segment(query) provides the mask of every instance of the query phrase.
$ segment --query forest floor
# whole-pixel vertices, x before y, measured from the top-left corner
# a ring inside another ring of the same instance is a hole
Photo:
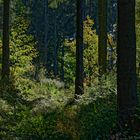
[[[65,88],[63,83],[56,80],[48,79],[43,79],[39,82],[33,81],[29,79],[24,79],[16,80],[15,85],[11,84],[11,87],[5,85],[0,87],[2,92],[0,99],[0,138],[3,140],[67,140],[80,140],[111,139],[113,140],[114,135],[110,136],[114,129],[115,131],[116,123],[116,86],[115,77],[110,76],[102,81],[102,85],[100,85],[96,82],[90,87],[85,87],[85,94],[81,96],[78,96],[78,100],[74,98],[74,87]],[[124,135],[124,139],[128,140],[127,133],[126,135],[126,139]],[[135,138],[139,138],[140,135],[136,136],[135,134]],[[134,136],[131,137],[134,139]]]

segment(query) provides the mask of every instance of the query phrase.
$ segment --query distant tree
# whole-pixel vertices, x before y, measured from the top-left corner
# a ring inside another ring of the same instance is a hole
[[[2,20],[3,22],[2,18],[3,10],[3,5],[1,0],[0,1],[0,39],[2,36]]]
[[[47,69],[48,54],[47,56],[48,48],[48,11],[49,9],[48,4],[48,0],[44,0],[44,62]]]
[[[61,80],[64,81],[64,58],[65,54],[64,49],[64,44],[61,49],[61,58],[62,56],[61,61]]]
[[[77,17],[76,15],[77,19],[77,26],[76,41],[76,73],[75,88],[75,94],[77,95],[82,94],[84,93],[83,80],[83,7],[84,1],[82,0],[77,0]]]
[[[58,35],[57,30],[57,12],[56,14],[57,10],[55,10],[54,13],[54,28],[53,26],[54,32],[54,48],[53,55],[54,59],[53,64],[53,68],[54,76],[57,77],[58,75],[58,46],[57,33]]]
[[[118,0],[118,37],[117,44],[118,42],[117,49],[118,60],[117,65],[117,87],[118,93],[117,97],[118,105],[118,117],[119,125],[122,127],[124,127],[127,122],[128,126],[133,126],[134,120],[135,109],[137,105],[138,101],[137,95],[136,76],[136,43],[135,24],[135,0]]]
[[[92,15],[93,3],[93,1],[91,0],[89,0],[89,14],[90,18]]]
[[[106,73],[106,64],[107,60],[106,62],[107,58],[107,0],[99,0],[98,3],[98,10],[99,26],[99,37],[98,52],[98,56],[99,70],[99,74],[102,75]]]
[[[4,0],[3,2],[4,6],[3,11],[3,37],[2,52],[2,78],[7,79],[9,78],[10,69],[9,64],[9,14],[10,4],[10,0]]]

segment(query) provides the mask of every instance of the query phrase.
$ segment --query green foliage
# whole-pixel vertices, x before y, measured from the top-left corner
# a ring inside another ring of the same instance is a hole
[[[35,49],[35,43],[34,39],[32,35],[28,34],[28,28],[30,23],[29,23],[28,19],[26,19],[24,18],[25,14],[25,10],[26,10],[24,6],[22,5],[20,5],[20,10],[18,14],[16,15],[12,25],[11,31],[10,50],[11,48],[10,54],[10,58],[12,69],[12,73],[13,71],[15,75],[22,75],[31,71],[33,71],[33,66],[32,64],[33,60],[37,55],[37,53]],[[19,5],[16,7],[19,8]]]
[[[32,71],[33,67],[32,62],[33,58],[35,58],[37,53],[34,47],[35,45],[33,37],[31,35],[27,35],[27,33],[28,23],[21,18],[19,18],[18,25],[16,22],[15,25],[17,27],[13,27],[11,33],[11,40],[10,44],[11,48],[11,52],[10,57],[12,69],[15,73],[16,74],[23,74],[27,72]]]
[[[84,22],[84,73],[85,75],[84,79],[85,85],[86,85],[90,86],[94,81],[94,79],[98,77],[98,36],[95,29],[93,29],[94,25],[94,22],[88,15],[86,19]],[[64,69],[65,73],[65,77],[67,81],[72,82],[74,81],[75,73],[76,57],[75,59],[76,53],[76,41],[75,39],[71,41],[71,40],[66,39],[64,43],[65,49],[65,54],[64,58],[65,62],[64,66],[66,67]],[[110,48],[112,49],[112,58],[109,58],[110,57],[108,53],[108,57],[107,59],[109,63],[109,59],[112,59],[112,64],[115,59],[116,61],[116,51],[113,51],[116,47],[116,43],[109,34],[108,36],[108,46],[109,50]],[[111,65],[113,65],[113,69],[115,69],[114,66],[114,64]],[[108,68],[109,66],[111,64],[108,64]]]
[[[2,109],[8,116],[7,123],[5,124],[3,119],[0,120],[1,126],[10,131],[4,131],[0,135],[5,138],[11,137],[15,138],[16,137],[20,139],[38,139],[43,140],[47,139],[52,140],[61,140],[59,139],[71,140],[100,139],[107,139],[112,130],[115,126],[116,114],[116,86],[115,77],[111,74],[102,79],[102,84],[100,85],[95,81],[93,87],[86,87],[86,94],[82,96],[77,100],[73,98],[74,96],[71,89],[63,89],[63,83],[58,81],[44,78],[38,83],[34,81],[22,79],[16,79],[15,86],[18,90],[18,95],[23,94],[27,92],[26,96],[21,96],[19,96],[20,101],[22,97],[28,102],[25,104],[18,104],[16,103],[14,108],[8,103],[10,102],[5,102],[5,99],[2,99],[1,103],[3,107]],[[13,98],[10,99],[13,100]]]
[[[94,21],[88,17],[87,18],[84,22],[84,42],[85,46],[84,51],[84,66],[86,75],[87,81],[93,79],[93,77],[97,76],[98,54],[98,37],[95,30],[93,30]],[[76,43],[75,39],[74,41],[65,40],[65,45],[67,48],[67,52],[66,52],[64,60],[65,60],[65,64],[66,78],[70,79],[74,77],[75,71],[75,63],[76,47]]]
[[[75,58],[76,42],[74,37],[73,40],[67,39],[63,42],[66,35],[70,35],[73,31],[70,29],[74,27],[69,25],[65,34],[62,30],[69,20],[69,17],[73,16],[72,12],[64,8],[65,6],[73,11],[70,1],[60,0],[53,0],[49,1],[49,6],[51,14],[49,12],[49,17],[52,21],[49,25],[50,29],[53,33],[49,34],[50,35],[48,48],[50,52],[48,57],[52,56],[54,42],[65,46],[64,65],[65,79],[69,88],[65,88],[65,83],[56,80],[46,78],[46,70],[40,66],[41,67],[38,72],[38,81],[32,79],[35,74],[34,65],[34,58],[36,58],[38,54],[42,55],[47,53],[42,51],[44,37],[43,39],[44,23],[38,22],[43,20],[43,2],[39,1],[35,2],[37,7],[32,7],[36,12],[37,16],[33,16],[32,24],[36,29],[36,35],[38,35],[38,41],[36,44],[35,38],[29,33],[31,24],[27,16],[28,8],[22,2],[22,0],[16,0],[13,6],[14,7],[12,17],[11,27],[10,40],[10,52],[11,78],[8,85],[4,84],[4,81],[0,81],[0,139],[13,140],[19,139],[26,140],[30,139],[37,140],[84,140],[109,139],[110,135],[116,126],[116,83],[116,74],[112,72],[101,78],[99,83],[98,74],[98,37],[95,30],[93,29],[94,25],[94,21],[87,16],[87,18],[84,22],[84,55],[85,83],[85,94],[81,96],[78,96],[78,100],[74,98],[74,86],[70,86],[73,84],[75,75]],[[139,11],[140,8],[137,8],[137,18],[136,22],[137,32],[137,54],[137,67],[139,71],[140,53],[140,42],[139,38],[140,34]],[[55,24],[51,16],[56,13],[57,21],[57,32],[57,42],[54,37],[53,26],[51,24]],[[114,48],[117,42],[113,42],[110,35],[108,41],[112,43]],[[0,38],[0,69],[1,67],[1,48],[2,44]],[[64,10],[67,14],[65,16],[57,13],[58,12],[64,13]],[[139,134],[131,138],[134,139],[139,139]],[[49,58],[51,62],[49,66],[50,68],[53,62],[52,58]],[[116,59],[115,53],[113,53],[113,59]],[[129,131],[123,133],[127,136]],[[68,21],[62,21],[67,17]],[[37,48],[38,53],[35,48],[37,46],[42,46]],[[41,30],[37,28],[41,25]],[[74,18],[71,18],[71,24]],[[62,15],[63,19],[59,19]],[[61,56],[58,57],[61,61]],[[75,5],[74,1],[72,5]],[[62,1],[64,5],[62,6]],[[59,56],[60,52],[58,52]]]
[[[89,93],[84,97],[84,103],[82,100],[80,107],[80,113],[79,117],[80,121],[80,128],[81,132],[80,132],[82,140],[87,139],[108,139],[109,136],[115,127],[116,125],[116,115],[117,117],[116,110],[116,80],[115,76],[112,74],[102,78],[102,83],[99,85],[94,84],[94,87],[91,87],[87,88],[87,92],[85,93]]]
[[[69,139],[67,135],[64,133],[60,133],[58,128],[57,127],[58,119],[57,121],[59,114],[57,113],[50,113],[52,114],[41,116],[43,115],[36,116],[32,115],[29,111],[23,111],[22,113],[18,114],[17,114],[18,119],[22,121],[20,122],[13,128],[15,132],[17,135],[18,136],[24,139],[39,139],[43,140],[47,139],[51,140],[68,139]]]
[[[67,0],[52,0],[49,2],[49,6],[52,8],[57,8],[59,4],[64,2],[65,1]]]
[[[20,76],[26,74],[26,76],[30,74],[28,73],[32,73],[32,75],[34,71],[33,60],[37,55],[37,53],[35,47],[36,44],[34,39],[32,35],[28,34],[28,29],[30,24],[27,18],[23,17],[26,15],[26,10],[20,0],[19,2],[19,6],[17,2],[16,4],[15,11],[20,8],[21,9],[17,12],[19,13],[15,13],[14,18],[14,19],[11,26],[10,41],[10,59],[11,73],[15,75],[16,76]],[[0,40],[0,58],[2,54],[1,51],[1,47],[2,45]],[[0,59],[0,65],[1,63],[1,57]]]
[[[84,65],[86,76],[86,78],[89,83],[94,82],[91,80],[96,77],[98,72],[97,73],[98,69],[98,37],[95,30],[92,29],[94,24],[94,21],[89,18],[91,17],[87,17],[87,19],[84,23],[84,41],[85,45],[84,54]]]

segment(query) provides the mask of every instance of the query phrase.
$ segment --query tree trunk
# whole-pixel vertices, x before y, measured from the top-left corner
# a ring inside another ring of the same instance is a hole
[[[134,117],[135,111],[135,106],[136,108],[138,102],[137,95],[136,76],[136,42],[135,23],[135,0],[118,0],[118,29],[117,52],[118,56],[117,69],[117,86],[118,94],[117,98],[118,104],[118,117],[119,125],[123,127],[124,125],[125,127],[125,123],[128,123],[128,125],[132,125],[132,118]]]
[[[75,94],[78,95],[82,94],[84,93],[83,80],[83,12],[84,14],[83,9],[83,4],[84,4],[83,0],[77,0],[77,27],[76,42],[76,73],[75,88]]]
[[[64,83],[64,56],[65,54],[64,49],[64,45],[62,45],[61,52],[62,52],[61,65],[61,79]]]
[[[92,17],[92,9],[93,7],[92,2],[94,1],[90,0],[89,1],[89,16]]]
[[[2,79],[9,79],[10,70],[9,61],[9,16],[10,4],[10,0],[4,0],[4,6],[3,11],[4,9],[3,14],[3,38],[2,53]]]
[[[58,46],[57,42],[58,44],[57,37],[57,13],[55,12],[57,12],[55,9],[54,14],[55,14],[54,17],[54,73],[55,79],[57,77],[58,73]]]
[[[45,49],[44,54],[44,63],[46,67],[46,70],[48,70],[47,67],[48,69],[47,65],[48,67],[47,61],[48,63],[48,53],[47,55],[48,51],[48,0],[44,0],[44,22],[45,20],[44,24],[45,22],[44,27],[44,45]]]
[[[99,46],[98,51],[98,57],[99,69],[99,73],[101,76],[106,73],[106,69],[107,53],[107,0],[99,0],[98,2],[98,6],[99,10],[98,8],[99,25],[99,37],[98,48]]]

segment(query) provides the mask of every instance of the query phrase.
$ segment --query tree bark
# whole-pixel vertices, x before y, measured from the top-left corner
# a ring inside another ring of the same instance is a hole
[[[84,4],[83,0],[77,0],[77,26],[76,42],[76,73],[75,88],[75,94],[78,95],[82,94],[84,93],[83,80],[83,72],[84,74],[83,70],[84,72],[83,67],[83,12],[84,14],[83,9],[83,4]]]
[[[61,61],[61,79],[64,83],[64,54],[65,56],[64,48],[64,44],[61,49],[62,54],[61,58],[62,56]]]
[[[137,105],[138,101],[137,97],[136,74],[136,42],[135,23],[135,0],[118,0],[118,31],[117,50],[118,59],[117,64],[117,87],[118,93],[117,97],[118,105],[118,117],[119,125],[123,127],[124,125],[125,127],[125,123],[128,123],[128,125],[133,125],[131,124],[132,119],[134,116],[135,112],[135,108]]]
[[[55,13],[54,18],[54,55],[53,53],[54,57],[53,55],[54,59],[54,77],[56,78],[58,75],[58,46],[57,33],[57,13],[56,12],[58,11],[54,11],[54,15]]]
[[[10,70],[9,61],[9,54],[10,56],[9,52],[10,53],[9,49],[10,51],[9,46],[9,18],[10,4],[10,0],[4,0],[4,6],[3,11],[4,9],[3,14],[3,38],[2,53],[2,79],[9,79]]]
[[[106,69],[107,53],[107,0],[99,0],[98,2],[98,6],[99,10],[98,8],[99,25],[99,34],[98,49],[98,56],[99,72],[100,76],[101,76],[106,73]]]
[[[47,65],[48,60],[48,24],[49,26],[48,21],[48,0],[44,0],[44,22],[45,20],[44,24],[45,22],[44,27],[44,48],[45,46],[44,51],[45,49],[44,54],[44,63],[46,67],[46,70],[48,70],[48,66],[47,68],[48,64]]]

